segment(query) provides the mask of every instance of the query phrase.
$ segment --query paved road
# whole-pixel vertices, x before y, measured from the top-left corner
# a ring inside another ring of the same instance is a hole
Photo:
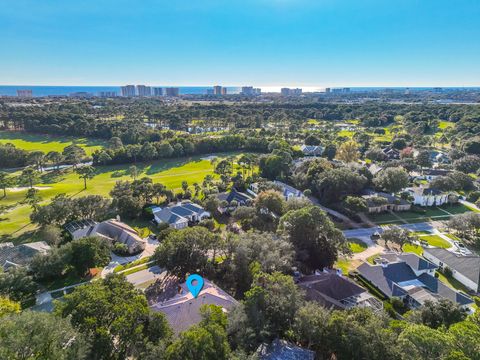
[[[166,271],[157,266],[154,266],[147,269],[139,271],[135,273],[126,276],[127,280],[134,285],[138,285],[144,283],[148,281],[154,280],[158,278],[164,277],[166,273]]]
[[[383,228],[378,226],[377,227],[365,228],[346,230],[343,231],[344,236],[347,238],[370,238],[370,236],[376,232],[381,233],[383,232]],[[416,223],[399,225],[400,227],[405,228],[412,231],[432,231],[436,228],[434,223],[430,222],[424,222],[420,223]]]

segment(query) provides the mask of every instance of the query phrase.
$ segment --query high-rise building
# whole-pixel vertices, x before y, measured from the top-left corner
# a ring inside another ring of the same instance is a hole
[[[331,92],[331,88],[325,88],[325,93],[330,93]]]
[[[302,94],[302,89],[300,88],[293,88],[295,89],[289,88],[281,88],[281,95],[284,96],[297,96]]]
[[[179,96],[179,88],[177,87],[168,87],[164,90],[166,90],[166,96],[172,97],[176,97]]]
[[[163,96],[163,88],[159,87],[154,87],[153,90],[153,95],[156,96]]]
[[[151,87],[143,85],[137,85],[137,95],[141,97],[146,97],[151,96]]]
[[[26,98],[30,98],[34,95],[32,95],[32,90],[30,89],[26,89],[22,90],[17,90],[17,96],[19,97]]]
[[[255,95],[261,95],[261,88],[254,88],[253,91]]]
[[[221,91],[221,95],[227,95],[227,88],[226,87],[222,87]]]
[[[241,90],[241,94],[244,95],[249,96],[254,95],[254,90],[252,86],[243,86]]]
[[[99,97],[106,98],[116,97],[117,95],[118,94],[114,91],[102,91],[98,93]]]
[[[135,87],[136,86],[132,85],[121,86],[121,95],[124,97],[134,97],[135,95]]]
[[[218,86],[214,86],[213,88],[214,92],[214,95],[221,95],[222,93],[222,86],[216,85]]]

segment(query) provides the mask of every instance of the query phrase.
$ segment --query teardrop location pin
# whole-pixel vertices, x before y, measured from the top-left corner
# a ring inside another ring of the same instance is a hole
[[[197,297],[202,289],[204,284],[204,280],[203,279],[200,275],[196,274],[192,274],[187,277],[186,282],[187,287],[195,299]]]

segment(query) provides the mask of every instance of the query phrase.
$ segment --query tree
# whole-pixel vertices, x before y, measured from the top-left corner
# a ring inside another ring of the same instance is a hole
[[[200,310],[202,318],[200,324],[192,326],[190,329],[180,334],[179,338],[168,347],[166,351],[166,358],[169,360],[208,360],[213,359],[224,360],[231,359],[229,355],[231,351],[227,338],[226,328],[227,322],[227,318],[221,307],[213,305],[204,305]]]
[[[92,179],[95,175],[95,168],[89,165],[87,165],[76,169],[75,171],[79,176],[79,178],[84,180],[84,189],[87,189],[87,179]]]
[[[54,165],[58,171],[61,162],[63,159],[63,155],[60,153],[56,151],[51,151],[46,154],[45,159]]]
[[[39,190],[35,188],[29,188],[26,193],[24,202],[30,205],[34,211],[38,209],[38,204],[42,201],[42,197],[39,194]]]
[[[255,201],[255,206],[259,214],[273,213],[278,216],[283,215],[286,204],[285,200],[282,194],[276,191],[272,190],[262,191],[256,198]]]
[[[37,171],[42,171],[42,169],[44,162],[45,158],[45,154],[41,151],[34,151],[29,153],[29,163],[34,165]]]
[[[464,142],[462,147],[463,149],[467,154],[480,155],[480,136],[476,136],[468,139]]]
[[[160,341],[169,339],[172,333],[164,316],[159,313],[150,313],[145,296],[126,280],[123,275],[113,274],[101,280],[77,287],[73,293],[64,296],[63,301],[56,304],[55,313],[65,318],[69,317],[72,325],[89,339],[91,346],[88,359],[125,359],[143,352],[148,344],[156,344]]]
[[[426,301],[424,305],[420,308],[407,313],[406,318],[415,320],[418,319],[418,322],[431,328],[437,329],[443,326],[447,329],[454,324],[465,320],[467,314],[466,310],[462,308],[458,305],[447,299],[441,299],[437,302]]]
[[[343,204],[344,208],[354,213],[364,212],[368,210],[367,202],[364,198],[355,196],[348,196],[343,200]]]
[[[0,318],[7,315],[12,314],[19,313],[21,309],[20,303],[10,300],[8,297],[0,296]]]
[[[336,260],[339,252],[348,252],[345,238],[340,230],[335,227],[324,211],[315,206],[310,206],[305,208],[288,212],[281,217],[278,232],[288,237],[289,241],[293,244],[296,252],[296,259],[301,263],[302,267],[308,271],[332,266]]]
[[[234,309],[230,319],[228,331],[233,343],[250,350],[255,349],[261,342],[269,342],[275,338],[285,336],[293,325],[296,313],[303,303],[303,293],[295,284],[291,276],[284,275],[278,272],[270,274],[258,273],[255,278],[251,289],[246,292],[244,300],[241,305]]]
[[[327,157],[328,160],[332,160],[334,159],[336,155],[337,149],[336,145],[333,143],[328,143],[325,148],[323,154],[323,156]]]
[[[31,299],[36,294],[37,290],[37,284],[33,280],[31,276],[27,274],[27,271],[23,268],[18,268],[12,267],[8,272],[4,273],[0,273],[0,295],[8,297],[13,300],[22,302]]]
[[[358,149],[358,145],[355,141],[351,140],[341,144],[336,153],[336,158],[346,163],[355,162],[357,161],[360,155]]]
[[[231,175],[233,168],[231,164],[231,162],[226,159],[222,160],[215,166],[215,173],[222,175]]]
[[[477,172],[480,168],[480,157],[476,155],[468,155],[454,161],[453,165],[455,169],[462,172],[467,174],[469,173],[473,173]]]
[[[262,177],[269,179],[275,179],[283,176],[288,174],[290,166],[292,160],[290,155],[288,156],[283,156],[276,154],[272,154],[270,155],[261,157],[259,163],[259,167]]]
[[[209,266],[209,252],[216,248],[219,241],[218,237],[203,227],[193,227],[170,233],[163,242],[162,241],[155,251],[154,258],[160,267],[164,268],[173,274],[183,278],[189,273],[206,273]]]
[[[408,185],[409,179],[408,173],[402,168],[398,167],[390,167],[383,170],[376,174],[373,180],[375,187],[383,191],[390,193],[397,193]]]
[[[359,193],[367,183],[367,179],[365,176],[361,175],[354,171],[345,167],[342,167],[329,170],[319,173],[314,181],[314,189],[316,193],[321,199],[327,203],[334,201],[337,201],[346,195],[351,195]]]
[[[251,231],[239,236],[232,236],[229,240],[229,247],[231,247],[231,255],[227,261],[231,263],[231,274],[235,274],[234,279],[236,286],[236,292],[238,296],[242,297],[244,292],[250,288],[252,283],[254,274],[252,270],[261,271],[265,273],[272,273],[276,271],[285,273],[290,271],[293,263],[294,253],[293,247],[284,236],[277,236],[269,232],[263,232]]]
[[[381,148],[376,147],[376,148],[369,149],[365,154],[365,157],[368,159],[375,161],[384,161],[387,159],[387,155],[385,154]]]
[[[38,173],[35,169],[31,167],[26,167],[22,172],[19,177],[19,179],[20,183],[24,183],[28,184],[30,188],[33,188],[33,184],[37,181],[38,181]]]
[[[76,167],[78,163],[80,163],[86,155],[86,153],[84,149],[79,146],[75,144],[71,144],[63,149],[62,154],[67,162],[73,165],[74,169]]]
[[[412,243],[415,238],[413,233],[409,230],[396,226],[392,226],[383,230],[383,234],[382,232],[381,237],[385,242],[385,244],[392,243],[398,245],[401,249],[403,245]]]
[[[70,263],[75,269],[78,275],[82,276],[91,268],[102,267],[108,264],[110,260],[110,246],[106,240],[96,237],[84,237],[71,242],[66,246],[70,246]]]
[[[0,187],[3,191],[3,196],[5,199],[6,195],[6,190],[8,187],[12,185],[12,180],[9,176],[8,178],[8,174],[5,172],[0,171]]]
[[[131,177],[135,180],[137,179],[138,175],[138,168],[134,165],[133,165],[129,167],[129,173]]]
[[[73,328],[67,319],[62,319],[45,312],[25,311],[25,312],[4,317],[0,322],[0,358],[5,359],[53,359],[57,360],[86,359],[87,345],[82,335]]]
[[[402,331],[398,338],[398,346],[403,355],[403,359],[409,360],[426,359],[443,359],[453,350],[452,341],[452,337],[447,334],[428,327],[424,325],[411,324]]]
[[[306,145],[310,145],[317,146],[321,144],[320,139],[314,135],[312,133],[305,138],[304,144]]]
[[[420,150],[415,158],[415,160],[416,164],[422,168],[429,168],[432,166],[432,162],[430,154],[430,151],[426,150]]]
[[[109,148],[113,150],[117,150],[122,149],[124,145],[123,144],[122,140],[118,137],[111,137],[109,141]]]

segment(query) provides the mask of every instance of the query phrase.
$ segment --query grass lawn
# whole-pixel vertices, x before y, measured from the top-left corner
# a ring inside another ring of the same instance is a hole
[[[355,133],[354,131],[346,130],[340,130],[338,133],[338,135],[339,137],[352,138]]]
[[[340,257],[334,265],[334,267],[339,269],[341,270],[343,274],[348,274],[349,271],[352,270],[351,262],[347,259],[341,258]]]
[[[411,211],[397,212],[394,214],[398,216],[394,216],[392,213],[369,214],[369,218],[376,224],[396,224],[401,223],[401,218],[407,223],[427,222],[431,220],[448,220],[452,215],[459,214],[471,211],[472,210],[462,204],[456,204],[454,205],[446,205],[439,207],[425,207],[425,213]]]
[[[358,253],[362,252],[367,249],[367,245],[362,241],[360,239],[352,238],[350,238],[348,243],[349,247],[353,254],[354,253]]]
[[[81,147],[85,149],[87,155],[91,155],[96,150],[102,148],[104,141],[100,140],[96,140],[63,136],[46,135],[29,133],[16,131],[0,131],[0,144],[11,143],[15,145],[18,148],[30,151],[39,150],[44,152],[55,151],[62,152],[65,147],[72,144],[74,142]]]
[[[442,130],[456,126],[454,122],[444,121],[439,121],[438,126],[438,128]]]
[[[420,256],[422,256],[423,252],[423,248],[422,247],[417,245],[405,244],[404,246],[403,244],[402,251],[405,252],[414,253]]]
[[[51,173],[44,175],[40,183],[34,185],[40,188],[39,194],[43,199],[42,205],[47,204],[48,200],[61,193],[74,197],[96,194],[108,197],[110,191],[118,180],[132,180],[128,173],[128,169],[132,164],[101,166],[97,167],[97,175],[87,183],[87,189],[83,190],[83,180],[79,179],[77,174],[68,169],[54,180],[50,178]],[[170,189],[175,190],[180,190],[182,181],[186,180],[193,190],[193,183],[201,183],[206,175],[213,175],[216,179],[218,175],[214,174],[214,168],[209,160],[203,160],[201,156],[169,160],[162,160],[149,163],[138,163],[139,177],[148,176],[155,182],[160,182]],[[28,205],[22,204],[27,188],[19,191],[7,191],[7,197],[0,199],[0,206],[16,205],[13,209],[8,210],[0,215],[0,241],[29,242],[35,241],[32,237],[35,226],[28,223],[31,209]],[[131,225],[141,228],[149,227],[147,223]],[[221,157],[228,154],[216,154]]]
[[[428,242],[429,245],[441,248],[449,248],[451,247],[450,243],[441,237],[437,235],[429,235],[427,236],[420,236],[419,239]]]

